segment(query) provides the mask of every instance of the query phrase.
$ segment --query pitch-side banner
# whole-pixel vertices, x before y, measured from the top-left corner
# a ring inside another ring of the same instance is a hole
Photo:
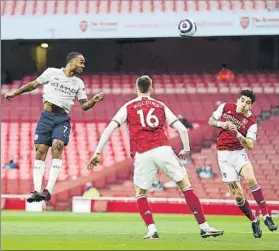
[[[1,39],[7,40],[14,39],[66,39],[75,38],[79,39],[86,38],[140,38],[144,37],[148,38],[157,37],[178,37],[178,31],[177,26],[180,20],[186,17],[193,19],[197,25],[197,32],[195,36],[230,36],[263,35],[274,35],[279,34],[279,11],[272,12],[266,11],[220,12],[210,12],[182,13],[155,13],[133,14],[117,14],[93,15],[43,16],[5,16],[1,17]]]

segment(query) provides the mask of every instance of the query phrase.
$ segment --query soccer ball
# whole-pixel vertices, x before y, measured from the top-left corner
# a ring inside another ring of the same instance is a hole
[[[184,19],[180,21],[178,25],[179,35],[182,37],[189,37],[193,36],[196,32],[197,31],[197,27],[194,21],[188,18],[184,18]]]

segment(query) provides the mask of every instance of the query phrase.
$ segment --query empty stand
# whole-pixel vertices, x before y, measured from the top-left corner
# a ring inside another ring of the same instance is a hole
[[[1,169],[2,181],[2,193],[29,193],[32,189],[32,164],[34,156],[32,149],[32,137],[35,123],[2,123],[1,132],[1,163],[7,162],[12,154],[19,165],[19,170],[9,170]],[[264,121],[260,124],[256,147],[249,154],[251,160],[254,165],[255,172],[259,183],[263,189],[267,200],[278,200],[279,196],[279,187],[278,183],[279,167],[279,117],[272,117],[269,121]],[[132,168],[128,166],[116,170],[113,165],[127,158],[129,151],[127,144],[128,139],[123,125],[113,136],[106,148],[104,152],[102,165],[99,167],[103,174],[96,180],[95,185],[101,189],[102,196],[134,196],[133,186],[131,177],[132,173]],[[73,123],[73,131],[71,141],[64,154],[64,167],[58,180],[74,179],[80,176],[85,176],[90,174],[85,167],[91,153],[95,146],[100,135],[106,124],[104,123]],[[216,156],[216,146],[213,145],[209,148],[204,148],[198,153],[192,154],[193,163],[187,165],[188,174],[195,189],[200,198],[230,198],[227,187],[222,183],[218,168]],[[202,166],[211,166],[216,177],[209,179],[199,179],[196,169]],[[170,188],[160,192],[152,192],[152,196],[176,197],[180,195],[179,191],[175,188]],[[197,139],[197,134],[202,135],[206,134],[205,129],[201,128],[190,132],[190,139],[200,144],[203,138]],[[78,187],[70,191],[65,192],[63,196],[80,195],[84,188]],[[167,133],[170,138],[178,136],[171,128],[167,128]],[[244,185],[245,191],[249,199],[252,199],[248,186]],[[159,175],[162,183],[169,181],[164,175]],[[47,165],[50,166],[50,155],[47,161]]]
[[[153,97],[163,102],[173,110],[175,114],[183,114],[190,122],[202,122],[207,120],[220,103],[225,102],[235,102],[237,98],[237,94],[156,94]],[[7,121],[23,121],[27,122],[32,121],[37,121],[42,110],[42,106],[41,95],[24,94],[11,101],[4,100],[2,95],[2,120]],[[103,102],[97,105],[93,109],[86,112],[82,110],[78,102],[73,107],[70,114],[72,118],[72,121],[90,122],[95,121],[107,121],[112,118],[119,108],[128,100],[137,96],[129,94],[127,95],[106,94],[105,98]],[[279,101],[278,94],[257,94],[257,102],[254,104],[253,109],[254,114],[258,116],[261,112],[270,110],[271,108],[279,105]],[[25,109],[27,105],[29,108]]]
[[[202,198],[228,198],[227,188],[220,180],[215,153],[215,144],[208,148],[202,148],[205,142],[211,142],[214,137],[214,131],[205,124],[215,108],[222,102],[235,101],[240,88],[247,87],[253,88],[257,94],[257,101],[253,108],[254,113],[258,115],[262,112],[279,106],[279,75],[271,73],[266,74],[258,73],[256,74],[239,74],[233,83],[216,82],[214,74],[195,74],[189,75],[167,74],[153,75],[154,87],[155,92],[154,97],[164,102],[177,114],[183,114],[190,122],[199,122],[200,127],[190,132],[192,148],[201,151],[193,154],[194,163],[187,166],[190,177],[198,194]],[[105,100],[88,112],[83,112],[77,103],[71,111],[72,123],[72,133],[70,142],[64,153],[64,167],[59,177],[60,181],[71,180],[81,176],[88,176],[91,172],[87,171],[86,166],[92,152],[96,146],[98,140],[108,121],[124,103],[135,96],[134,82],[138,74],[97,74],[82,76],[90,96],[99,91],[104,91],[106,95]],[[32,166],[35,155],[33,147],[33,137],[36,124],[42,109],[42,89],[37,89],[31,93],[24,94],[11,101],[2,98],[1,122],[1,162],[3,166],[11,157],[20,165],[19,170],[8,170],[2,169],[2,193],[27,193],[32,191]],[[278,200],[279,196],[278,178],[279,170],[279,127],[279,117],[273,117],[260,125],[257,143],[255,147],[250,153],[250,157],[255,166],[255,170],[260,184],[264,189],[267,199],[272,200]],[[101,164],[97,169],[105,174],[96,179],[96,186],[102,188],[102,195],[127,196],[134,196],[133,187],[131,179],[132,169],[123,168],[120,172],[115,169],[114,164],[124,160],[129,156],[129,139],[124,125],[113,136],[105,150]],[[216,176],[212,179],[201,180],[196,173],[196,168],[205,165],[212,166]],[[14,89],[35,78],[35,76],[27,76],[19,81],[15,81],[11,86],[3,86],[1,91],[2,95],[10,89]],[[154,192],[152,196],[179,196],[176,187],[160,192]],[[61,198],[67,198],[72,195],[80,195],[84,188],[78,187],[62,194]],[[177,133],[170,128],[166,128],[169,138],[177,138]],[[49,153],[46,163],[50,165],[51,157]],[[162,181],[167,181],[167,177],[161,176]],[[175,150],[179,150],[180,146],[176,145]],[[46,177],[48,176],[49,168],[47,168]],[[109,182],[112,185],[106,186]]]
[[[2,179],[5,180],[32,180],[32,168],[35,155],[33,147],[33,136],[36,123],[32,122],[29,123],[25,122],[21,123],[17,122],[3,122],[1,125],[1,161],[2,165],[8,162],[11,158],[20,166],[19,170],[11,170],[1,169]],[[59,180],[75,179],[80,176],[85,176],[92,173],[85,168],[96,146],[102,132],[107,124],[108,123],[99,123],[72,123],[72,135],[69,144],[65,149],[63,159],[63,168],[59,176]],[[111,139],[106,146],[103,154],[102,165],[98,167],[99,169],[106,168],[129,157],[128,137],[125,126],[124,124],[120,129],[115,131]],[[172,129],[166,126],[166,132],[169,138],[177,137],[177,133]],[[50,167],[51,156],[50,152],[46,161],[46,165]],[[48,176],[49,167],[47,169],[45,177]]]
[[[241,88],[247,87],[253,88],[257,95],[257,101],[253,107],[254,114],[258,115],[263,111],[269,111],[271,108],[279,105],[279,74],[271,73],[265,74],[259,73],[257,74],[238,74],[234,82],[230,83],[219,82],[215,80],[215,75],[211,74],[194,74],[190,75],[184,74],[180,75],[174,74],[170,74],[152,75],[154,87],[154,97],[164,102],[177,114],[182,114],[192,122],[208,120],[212,112],[220,102],[230,101],[234,103]],[[95,75],[86,75],[82,77],[85,83],[87,90],[89,96],[100,91],[104,92],[106,96],[103,102],[87,112],[82,111],[79,104],[77,102],[72,109],[71,114],[73,121],[89,122],[96,121],[108,121],[124,103],[135,96],[135,86],[134,82],[138,75],[134,74],[99,74]],[[20,96],[11,101],[7,101],[2,97],[2,120],[12,121],[36,121],[38,118],[42,109],[42,88],[39,88],[34,91]],[[20,81],[16,81],[10,86],[3,86],[1,91],[2,95],[11,89],[14,89],[36,77],[34,76],[26,76]],[[30,107],[27,110],[26,106]]]
[[[265,0],[257,1],[259,0],[242,1],[228,0],[224,1],[208,0],[193,0],[189,1],[173,0],[141,0],[143,1],[133,0],[126,1],[120,0],[78,0],[74,2],[70,0],[66,0],[62,1],[58,0],[48,1],[26,0],[16,0],[12,1],[1,1],[1,15],[60,15],[88,14],[127,13],[142,13],[171,12],[186,11],[190,12],[201,11],[229,11],[262,10],[267,9],[271,7],[270,4],[271,1]],[[273,0],[275,8],[278,4],[278,0]]]
[[[279,117],[277,116],[267,121],[263,121],[259,127],[257,143],[253,150],[249,152],[250,161],[252,161],[258,182],[263,189],[266,200],[279,200],[279,186],[278,182],[279,168]],[[231,199],[227,186],[222,182],[218,167],[216,155],[216,145],[214,144],[209,148],[203,148],[200,153],[195,153],[192,155],[193,163],[187,165],[187,170],[194,188],[197,194],[200,198],[217,199],[215,198],[226,199]],[[103,196],[134,196],[134,189],[132,179],[124,181],[120,184],[111,185],[109,188],[102,189]],[[163,191],[156,192],[152,192],[151,196],[175,197],[182,196],[182,195],[177,188],[168,188]],[[199,178],[196,169],[203,166],[211,166],[214,172],[214,178],[204,179]],[[247,198],[253,200],[249,187],[242,181],[245,192]],[[159,174],[160,180],[163,183],[170,180],[163,174]]]

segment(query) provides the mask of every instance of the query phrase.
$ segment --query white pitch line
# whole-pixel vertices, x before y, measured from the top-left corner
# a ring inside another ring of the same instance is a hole
[[[88,234],[88,235],[91,233],[86,233],[82,232],[80,233],[76,232],[70,233],[33,233],[3,233],[2,231],[1,235],[35,235],[33,236],[40,235],[73,235],[71,234],[77,235],[81,235]],[[135,235],[137,234],[129,233],[123,233],[115,232],[107,233],[103,232],[105,233],[94,233],[94,235]],[[184,235],[191,234],[199,234],[196,232],[178,232],[174,233],[164,232],[158,232],[164,234],[170,234],[168,235],[175,234],[186,234]],[[225,230],[224,235],[229,234],[252,234],[252,232],[226,232]],[[279,233],[279,232],[266,232],[262,234],[264,235],[267,234],[274,234],[278,235]]]

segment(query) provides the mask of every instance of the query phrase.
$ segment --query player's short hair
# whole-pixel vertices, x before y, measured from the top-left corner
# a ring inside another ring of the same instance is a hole
[[[66,62],[67,64],[75,58],[79,56],[82,56],[82,54],[78,52],[71,52],[67,55],[66,60]]]
[[[136,83],[138,88],[141,93],[147,93],[149,89],[152,84],[152,80],[148,75],[144,75],[137,78]]]
[[[241,91],[239,95],[239,99],[241,96],[245,96],[250,98],[252,103],[253,104],[256,100],[256,96],[254,92],[252,90],[248,89],[245,89],[241,90]]]

